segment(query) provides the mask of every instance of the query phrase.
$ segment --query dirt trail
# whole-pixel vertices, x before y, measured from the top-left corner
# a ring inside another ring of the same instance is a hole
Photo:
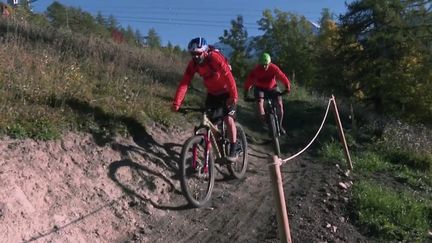
[[[201,209],[190,208],[181,194],[177,174],[177,163],[181,144],[190,133],[166,130],[157,126],[149,127],[145,136],[139,139],[118,138],[101,146],[90,134],[68,133],[61,140],[47,142],[7,139],[0,141],[0,185],[0,242],[278,242],[277,228],[270,184],[268,175],[266,146],[251,143],[249,153],[250,165],[245,180],[230,180],[224,167],[220,168],[211,205]],[[293,242],[365,242],[366,238],[353,227],[343,210],[347,200],[347,193],[336,185],[344,179],[334,165],[317,163],[305,155],[282,167]]]

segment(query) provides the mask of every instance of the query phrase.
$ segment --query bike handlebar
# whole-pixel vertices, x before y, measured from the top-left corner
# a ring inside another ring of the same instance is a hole
[[[201,113],[206,111],[206,109],[201,107],[182,107],[178,109],[178,113],[179,112],[183,114],[185,114],[191,112],[201,112]]]
[[[254,97],[247,96],[249,95],[247,93],[244,99],[244,101],[248,102],[252,102],[258,100]],[[280,92],[282,91],[276,91],[276,93],[275,97],[281,96],[290,92],[287,90],[283,90],[285,91]],[[264,97],[267,98],[273,98],[270,96],[266,96],[268,97]]]

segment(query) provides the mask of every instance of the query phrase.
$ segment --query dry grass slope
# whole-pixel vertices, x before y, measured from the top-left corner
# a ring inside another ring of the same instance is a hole
[[[53,134],[64,130],[77,129],[90,126],[82,121],[94,123],[94,112],[85,112],[90,109],[98,110],[111,117],[128,117],[140,122],[153,121],[169,124],[172,118],[168,109],[173,90],[173,85],[181,76],[184,63],[181,57],[164,50],[134,47],[115,43],[97,38],[58,32],[48,29],[44,30],[28,25],[1,20],[0,50],[3,54],[0,58],[0,96],[1,110],[0,127],[3,133],[20,137],[36,137],[41,127],[51,128]],[[76,103],[82,104],[80,110],[76,110]]]

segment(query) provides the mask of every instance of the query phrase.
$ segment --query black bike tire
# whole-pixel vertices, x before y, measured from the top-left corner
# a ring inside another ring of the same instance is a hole
[[[237,163],[231,164],[228,167],[229,170],[231,175],[237,179],[243,179],[245,176],[248,164],[248,145],[246,135],[243,128],[240,124],[236,123],[237,133],[237,139],[240,139],[241,145],[242,145],[243,151],[242,157],[239,157]],[[233,167],[238,163],[242,164],[241,165],[241,169],[238,171]]]
[[[210,201],[212,192],[214,187],[215,177],[215,172],[213,158],[210,150],[208,165],[209,180],[209,184],[207,188],[205,196],[202,200],[198,200],[194,198],[191,191],[188,186],[186,175],[187,163],[188,163],[187,158],[187,154],[194,144],[203,142],[204,136],[200,135],[196,135],[189,138],[184,144],[182,148],[181,156],[180,171],[180,181],[182,192],[185,197],[189,203],[195,207],[201,207],[206,206],[209,201]]]
[[[274,114],[270,114],[269,116],[269,120],[271,132],[271,136],[273,141],[273,145],[275,154],[279,157],[281,157],[280,145],[278,133],[277,129],[276,118]]]

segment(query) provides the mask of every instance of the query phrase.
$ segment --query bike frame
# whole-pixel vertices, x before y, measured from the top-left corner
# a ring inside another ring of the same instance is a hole
[[[277,134],[278,136],[282,135],[280,133],[280,129],[279,118],[277,112],[277,108],[275,104],[274,106],[273,98],[275,97],[268,97],[264,98],[266,102],[268,107],[267,110],[265,107],[265,113],[267,117],[268,123],[269,121],[269,116],[272,115],[275,117],[276,126]]]
[[[226,156],[226,152],[224,148],[225,136],[225,124],[222,120],[222,126],[220,130],[215,124],[213,124],[210,120],[205,112],[203,112],[201,124],[195,128],[194,135],[201,135],[204,137],[205,145],[205,166],[204,171],[208,173],[208,164],[210,153],[210,151],[213,147],[216,154],[216,159],[220,159]],[[194,160],[192,164],[194,168],[196,166],[197,152],[197,148],[194,148],[193,155],[194,153]],[[204,133],[200,132],[203,128],[205,131]],[[217,141],[220,137],[220,142]]]
[[[278,97],[285,93],[286,92],[280,92],[278,91],[274,94],[270,95],[266,95],[263,97],[264,101],[264,107],[266,122],[268,124],[270,131],[269,135],[272,137],[274,144],[275,151],[278,156],[281,156],[279,141],[279,137],[281,136],[281,126],[277,110],[277,105],[274,104],[274,101],[276,101]],[[254,98],[248,98],[246,93],[246,96],[245,101],[256,101],[256,99]]]
[[[280,133],[280,124],[279,117],[277,111],[277,107],[274,103],[273,100],[280,96],[284,94],[285,92],[286,91],[282,92],[277,91],[277,95],[271,96],[266,96],[262,99],[264,99],[264,109],[267,121],[268,124],[270,114],[271,115],[274,115],[276,124],[277,134],[278,136],[282,135]],[[252,98],[246,97],[246,101],[249,102],[257,101],[256,100],[256,98]]]
[[[227,126],[221,119],[214,123],[208,115],[207,110],[202,108],[183,108],[180,112],[194,111],[202,113],[202,120],[200,124],[195,127],[193,135],[186,140],[182,147],[180,168],[180,182],[183,193],[189,203],[197,207],[201,207],[209,202],[214,186],[215,179],[218,168],[215,168],[215,164],[226,166],[232,176],[238,179],[244,178],[247,168],[247,142],[245,132],[240,124],[236,124],[238,139],[240,145],[235,152],[241,153],[241,160],[235,162],[227,161],[225,157],[229,151],[228,147],[229,143],[228,137],[226,133],[228,131]]]

